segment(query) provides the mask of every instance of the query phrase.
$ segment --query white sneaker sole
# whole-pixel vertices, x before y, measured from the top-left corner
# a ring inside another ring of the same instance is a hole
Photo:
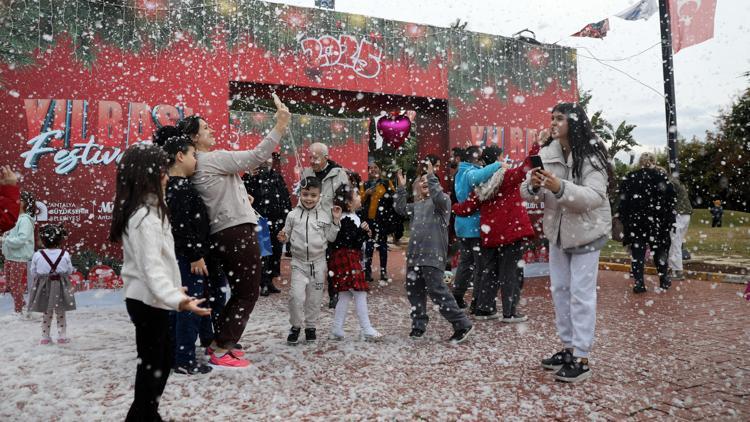
[[[500,319],[502,317],[498,314],[493,314],[495,315],[486,315],[478,316],[474,315],[474,319],[480,321],[487,321]]]
[[[555,374],[555,379],[562,382],[573,383],[575,383],[583,381],[591,377],[592,371],[590,370],[588,371],[583,373],[578,376],[579,377],[574,378],[564,377],[556,375]]]
[[[375,343],[382,342],[383,340],[383,336],[379,334],[377,335],[364,335],[363,333],[362,338],[365,342],[371,342]]]
[[[472,326],[465,334],[463,338],[460,340],[451,340],[451,343],[457,345],[457,344],[461,344],[467,341],[473,331],[474,327]]]
[[[546,370],[553,370],[558,371],[561,369],[563,365],[562,364],[558,365],[552,365],[546,364],[548,365],[542,364],[541,363],[542,368]]]
[[[526,316],[522,317],[524,318],[503,318],[502,321],[504,323],[520,323],[528,321],[528,317]]]

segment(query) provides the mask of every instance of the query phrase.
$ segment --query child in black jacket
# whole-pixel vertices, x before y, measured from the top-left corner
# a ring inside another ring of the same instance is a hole
[[[182,286],[187,289],[187,294],[192,297],[203,297],[208,284],[209,269],[207,265],[209,246],[209,219],[204,202],[190,181],[190,177],[195,171],[196,162],[194,145],[187,136],[172,136],[165,139],[160,139],[163,149],[167,152],[170,161],[169,178],[166,190],[165,200],[169,208],[176,255],[181,276]],[[201,344],[209,344],[213,339],[213,331],[210,317],[200,317],[189,312],[175,312],[170,316],[174,341],[174,368],[176,373],[186,374],[207,373],[211,371],[212,367],[198,362],[195,351],[195,341],[200,333]]]

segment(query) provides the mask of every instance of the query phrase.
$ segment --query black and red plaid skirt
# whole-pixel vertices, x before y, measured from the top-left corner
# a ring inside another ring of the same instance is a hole
[[[352,290],[357,291],[369,291],[369,285],[365,278],[363,271],[361,262],[362,256],[361,250],[342,248],[333,251],[330,256],[328,263],[328,269],[330,278],[336,291],[340,292]]]

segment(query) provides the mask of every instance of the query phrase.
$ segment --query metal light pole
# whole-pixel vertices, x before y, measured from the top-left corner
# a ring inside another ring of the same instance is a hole
[[[679,175],[679,171],[677,155],[677,131],[676,110],[674,80],[671,27],[668,0],[659,0],[659,5],[662,51],[663,70],[665,101],[666,120],[667,128],[667,142],[669,169],[671,174]]]

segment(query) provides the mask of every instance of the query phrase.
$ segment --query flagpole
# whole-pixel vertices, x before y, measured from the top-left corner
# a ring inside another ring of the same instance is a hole
[[[659,0],[659,7],[661,34],[663,70],[667,132],[667,143],[669,170],[671,174],[679,175],[679,171],[677,155],[677,128],[673,60],[671,27],[668,0]]]

